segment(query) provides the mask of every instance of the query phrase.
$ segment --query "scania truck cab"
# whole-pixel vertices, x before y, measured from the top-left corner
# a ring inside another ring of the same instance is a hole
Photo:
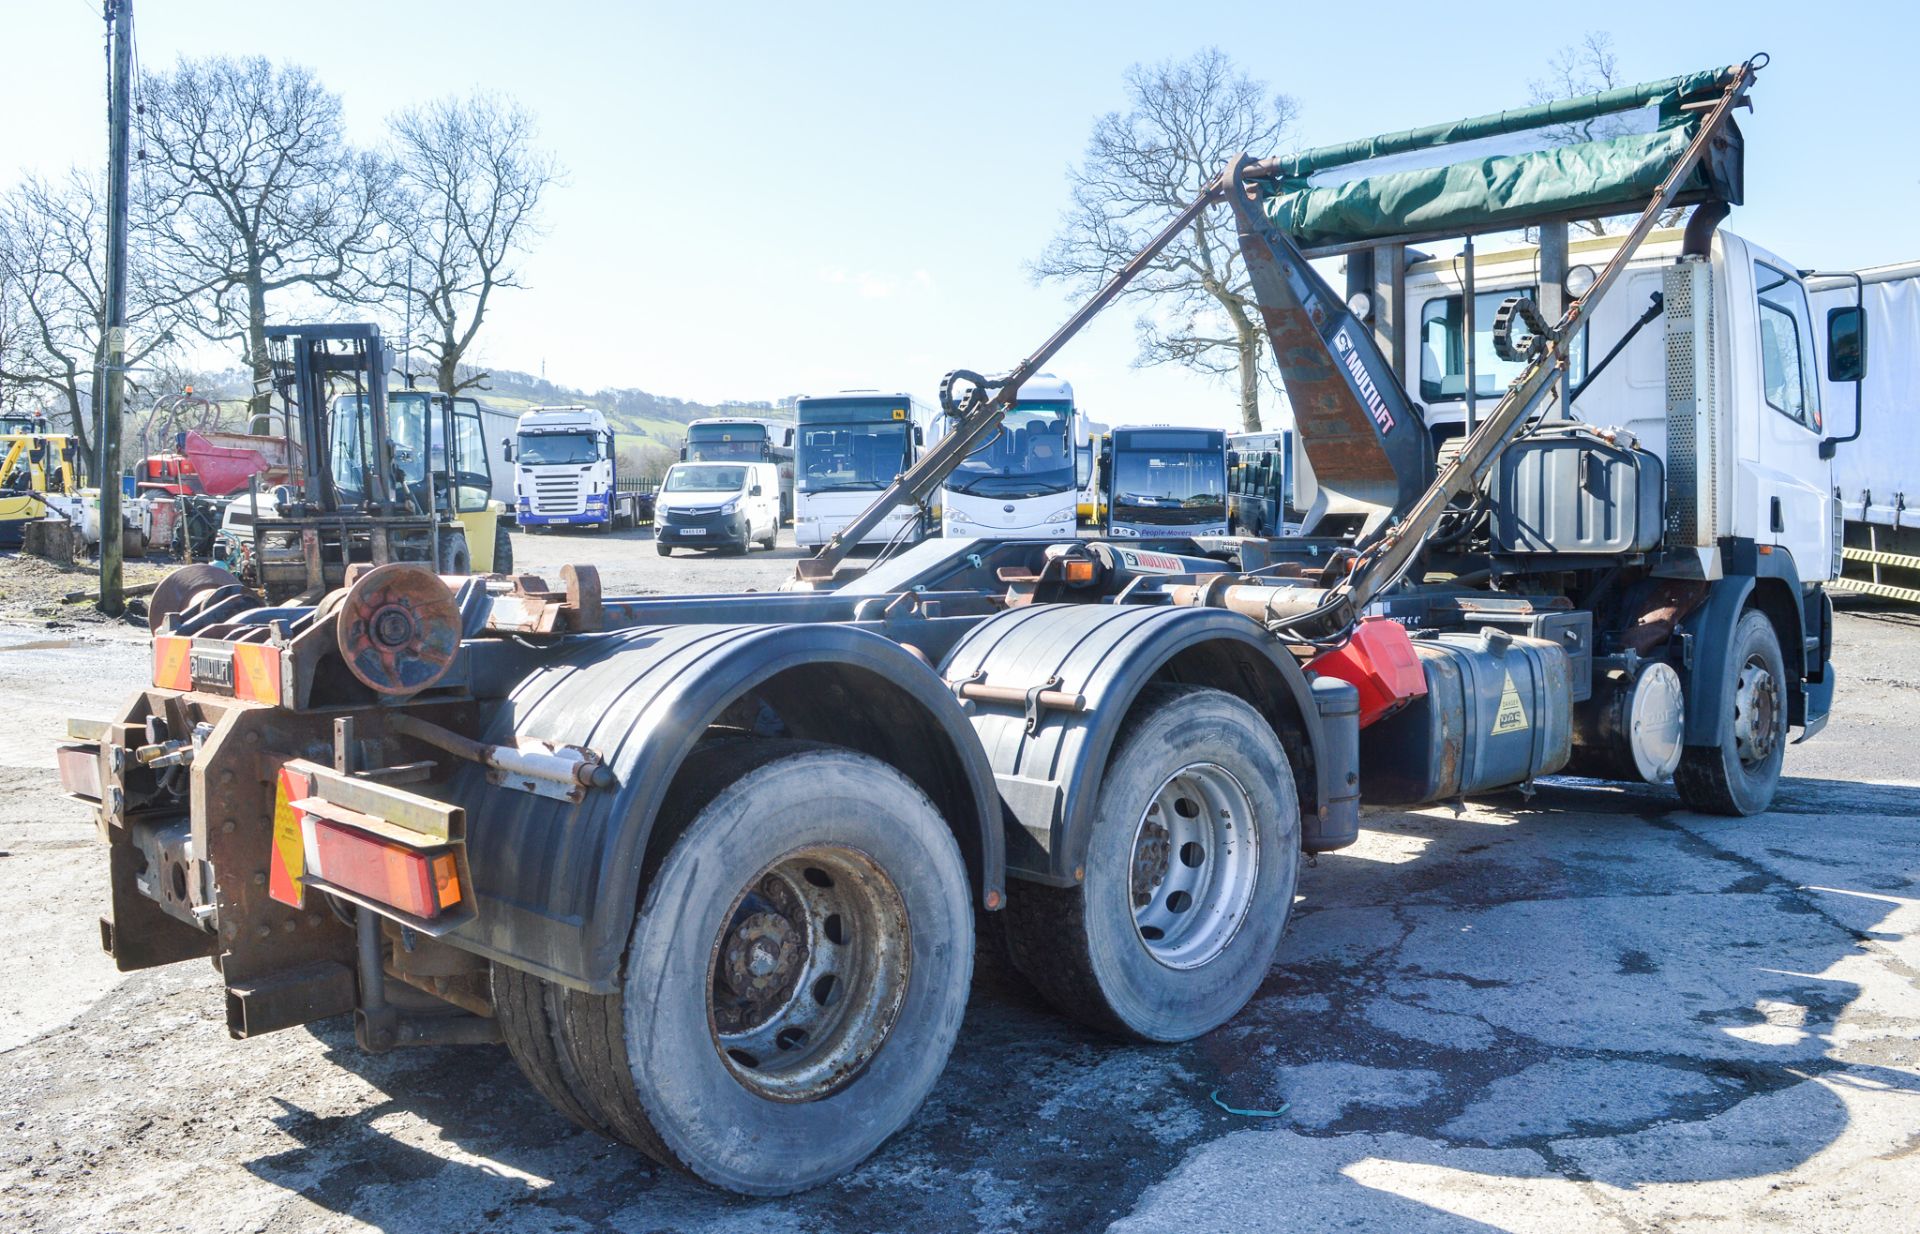
[[[520,417],[510,455],[516,466],[516,521],[530,529],[542,530],[556,526],[584,526],[602,532],[637,523],[639,493],[620,491],[614,434],[604,414],[595,408],[576,406],[533,408]]]

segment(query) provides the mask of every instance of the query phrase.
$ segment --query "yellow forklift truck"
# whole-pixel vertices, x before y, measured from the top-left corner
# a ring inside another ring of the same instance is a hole
[[[487,503],[491,479],[477,412],[456,415],[455,400],[423,392],[385,390],[392,354],[372,324],[278,326],[267,330],[275,393],[286,407],[280,420],[291,457],[305,460],[285,484],[239,496],[248,524],[233,564],[241,582],[262,592],[270,603],[316,598],[344,585],[351,564],[428,563],[438,574],[471,574],[476,559],[496,568],[511,554],[497,554],[497,531]]]

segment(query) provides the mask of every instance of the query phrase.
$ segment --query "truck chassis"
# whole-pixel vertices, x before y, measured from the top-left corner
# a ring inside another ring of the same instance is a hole
[[[156,615],[153,680],[110,721],[76,722],[58,757],[64,785],[97,806],[113,882],[103,941],[123,970],[208,956],[222,972],[236,1038],[351,1012],[363,1048],[503,1040],[533,1085],[569,1118],[720,1186],[755,1195],[800,1190],[851,1168],[909,1119],[941,1072],[964,1011],[978,920],[994,922],[1016,967],[1065,1015],[1139,1041],[1183,1041],[1215,1028],[1242,1008],[1266,974],[1289,916],[1302,858],[1354,842],[1361,799],[1418,803],[1520,785],[1567,767],[1644,780],[1673,774],[1693,805],[1748,814],[1770,801],[1788,725],[1817,730],[1832,690],[1825,594],[1751,540],[1715,544],[1718,578],[1662,571],[1644,536],[1596,558],[1490,553],[1507,586],[1473,579],[1454,546],[1484,532],[1477,494],[1512,492],[1488,475],[1512,446],[1638,477],[1646,457],[1579,424],[1544,432],[1532,420],[1564,371],[1563,342],[1725,128],[1757,65],[1716,73],[1689,103],[1704,116],[1606,274],[1551,325],[1527,304],[1505,312],[1528,369],[1438,472],[1406,393],[1293,243],[1253,208],[1260,165],[1242,158],[1040,350],[1000,380],[960,372],[942,392],[957,427],[800,572],[797,589],[769,596],[607,597],[590,567],[568,567],[556,588],[532,576],[442,579],[418,565],[358,566],[319,604],[272,610],[223,586],[172,598]],[[1318,399],[1301,430],[1334,447],[1318,478],[1351,498],[1342,534],[1266,539],[929,541],[853,578],[834,572],[845,549],[898,503],[922,500],[993,428],[1020,385],[1200,210],[1229,206],[1297,407]]]

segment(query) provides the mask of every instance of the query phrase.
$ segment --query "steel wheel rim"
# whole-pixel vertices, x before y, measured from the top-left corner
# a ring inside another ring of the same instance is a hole
[[[822,846],[797,850],[774,861],[749,880],[730,907],[710,951],[706,985],[709,1034],[722,1064],[745,1089],[770,1101],[803,1102],[829,1097],[859,1076],[886,1041],[904,1003],[911,967],[907,909],[899,890],[869,855],[850,847]]]
[[[1136,936],[1153,960],[1173,969],[1192,969],[1212,961],[1228,946],[1244,922],[1255,895],[1259,865],[1258,835],[1251,800],[1241,783],[1225,768],[1211,762],[1194,762],[1170,774],[1153,793],[1136,826],[1131,855],[1130,904]]]
[[[1763,658],[1756,655],[1749,658],[1738,676],[1734,702],[1734,732],[1738,757],[1744,766],[1751,768],[1763,764],[1771,757],[1780,735],[1780,696],[1777,682]]]

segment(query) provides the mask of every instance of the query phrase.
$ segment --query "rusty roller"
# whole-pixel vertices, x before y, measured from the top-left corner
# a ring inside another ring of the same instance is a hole
[[[337,639],[340,651],[353,675],[374,691],[390,695],[407,695],[426,689],[438,682],[451,665],[460,640],[461,620],[452,590],[431,570],[421,565],[389,563],[360,574],[347,591],[338,608]]]
[[[148,624],[151,632],[158,633],[169,616],[184,611],[199,592],[237,585],[238,581],[228,570],[214,564],[200,563],[186,566],[171,573],[158,584],[148,602]]]

